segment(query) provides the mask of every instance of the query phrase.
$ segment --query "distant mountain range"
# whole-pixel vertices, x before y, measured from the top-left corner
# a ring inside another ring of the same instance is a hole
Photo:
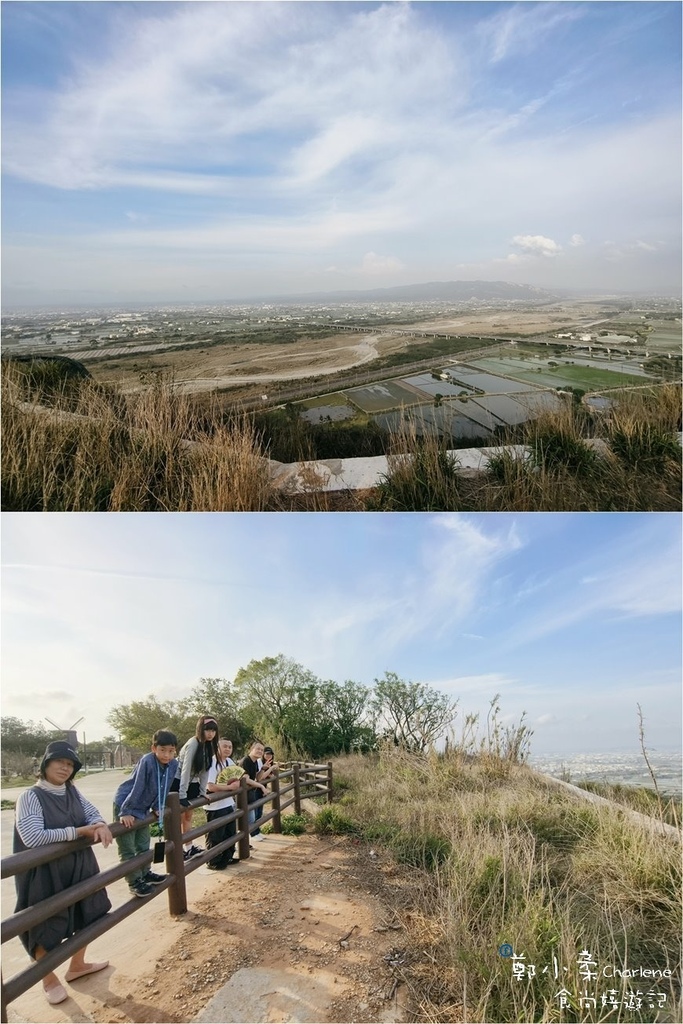
[[[397,287],[310,293],[276,297],[281,302],[328,302],[342,301],[361,302],[402,301],[409,302],[432,301],[513,300],[542,303],[560,299],[560,294],[531,286],[500,281],[448,281],[405,285]]]

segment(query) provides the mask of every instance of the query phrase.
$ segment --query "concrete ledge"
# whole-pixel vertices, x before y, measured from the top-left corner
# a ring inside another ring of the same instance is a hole
[[[554,785],[572,793],[585,801],[592,803],[598,806],[608,806],[621,812],[628,818],[647,830],[661,834],[668,838],[681,842],[681,831],[673,826],[621,804],[610,800],[554,777],[544,774],[543,778]]]
[[[275,461],[270,462],[271,481],[279,488],[290,493],[310,493],[363,490],[377,487],[388,472],[388,460],[386,456],[364,458],[334,459],[283,464]],[[466,475],[486,471],[491,456],[506,453],[517,459],[530,457],[530,447],[522,445],[500,446],[449,450],[448,454],[457,460],[457,472]],[[607,454],[609,449],[605,441],[599,438],[588,438],[585,442],[600,454]],[[679,434],[679,443],[683,443],[683,434]],[[410,455],[396,457],[410,459]]]

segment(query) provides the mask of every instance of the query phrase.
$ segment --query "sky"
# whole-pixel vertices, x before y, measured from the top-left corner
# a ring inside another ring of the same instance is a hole
[[[439,280],[502,280],[542,287],[679,294],[681,277],[681,5],[676,2],[541,2],[501,3],[189,2],[2,2],[3,303],[5,307],[224,301],[351,288],[372,288]]]
[[[534,731],[531,754],[639,752],[637,703],[642,707],[648,751],[672,753],[681,749],[681,521],[675,514],[381,514],[119,514],[55,513],[49,515],[5,514],[2,518],[2,714],[38,722],[46,716],[65,729],[84,716],[78,732],[90,741],[112,733],[106,719],[109,708],[154,694],[161,700],[186,697],[203,676],[231,679],[251,661],[284,654],[323,680],[353,680],[370,686],[387,671],[434,688],[460,701],[455,737],[466,713],[485,715],[491,700],[498,693],[504,725],[524,720]]]

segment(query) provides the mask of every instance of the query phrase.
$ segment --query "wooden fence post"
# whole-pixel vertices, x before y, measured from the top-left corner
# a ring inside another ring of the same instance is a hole
[[[237,806],[242,812],[242,816],[238,819],[238,830],[242,832],[242,835],[238,842],[239,854],[239,860],[245,860],[249,858],[250,839],[248,815],[249,808],[248,801],[248,788],[246,782],[246,775],[243,775],[240,780],[240,788],[237,794]]]
[[[185,868],[183,852],[183,842],[181,824],[181,813],[178,792],[171,792],[167,796],[163,822],[164,839],[173,842],[173,850],[166,854],[166,870],[175,876],[175,883],[168,888],[169,910],[171,915],[180,915],[187,912],[187,898],[185,878]]]
[[[273,796],[272,805],[275,815],[272,821],[273,832],[278,834],[282,832],[280,798],[280,787],[279,774],[276,770],[272,778],[272,790]]]
[[[333,774],[333,769],[332,762],[328,760],[327,765],[327,785],[328,789],[327,794],[327,802],[330,803],[332,802]]]
[[[300,766],[298,762],[294,762],[293,767],[294,793],[294,803],[295,813],[299,815],[301,814],[301,802],[300,779]]]

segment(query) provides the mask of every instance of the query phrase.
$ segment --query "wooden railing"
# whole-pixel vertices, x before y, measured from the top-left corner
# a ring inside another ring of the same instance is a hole
[[[295,763],[279,771],[270,781],[271,791],[249,804],[245,776],[235,794],[236,811],[181,833],[181,808],[177,792],[168,794],[163,822],[167,876],[144,900],[134,897],[75,934],[8,981],[1,980],[1,1023],[7,1023],[7,1006],[80,949],[121,922],[164,891],[168,892],[169,913],[175,916],[185,914],[187,907],[186,876],[236,844],[242,861],[249,858],[250,832],[270,821],[275,834],[282,831],[282,813],[291,806],[295,813],[301,813],[301,801],[307,797],[325,796],[328,802],[332,799],[332,764]],[[154,853],[150,849],[11,916],[1,922],[1,940],[3,944],[88,896],[123,878],[136,868],[149,868]],[[1,878],[9,878],[92,845],[92,840],[81,838],[74,841],[48,844],[3,858],[1,862]],[[183,844],[207,834],[233,820],[238,823],[235,835],[187,862],[183,859]],[[226,797],[224,791],[190,801],[191,808],[206,807]],[[262,818],[248,826],[248,812],[258,807],[264,807]],[[156,817],[151,815],[133,824],[132,831],[154,824]],[[110,826],[114,837],[130,831],[119,822]],[[264,812],[267,804],[272,805],[270,811]]]

